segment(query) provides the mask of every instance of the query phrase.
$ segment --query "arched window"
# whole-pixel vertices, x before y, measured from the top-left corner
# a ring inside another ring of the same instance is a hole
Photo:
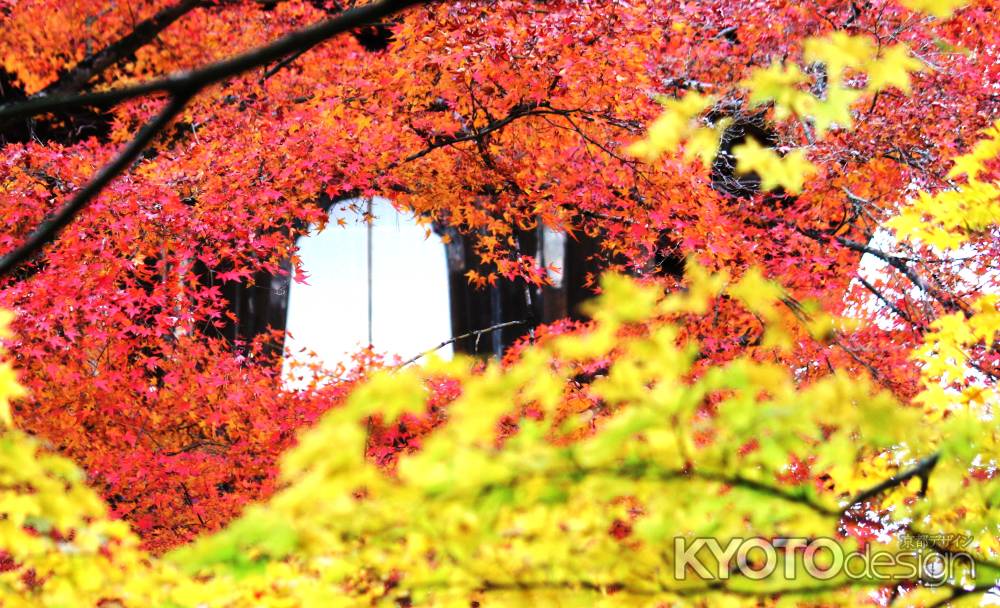
[[[351,203],[364,210],[366,201],[343,203],[331,210],[330,222],[323,232],[313,233],[299,241],[302,266],[307,275],[305,284],[293,282],[290,292],[286,344],[293,358],[302,358],[311,350],[329,368],[349,359],[350,355],[371,342],[375,350],[408,359],[452,337],[449,310],[449,289],[445,248],[440,238],[410,216],[398,213],[385,198],[371,200],[371,212],[375,219],[370,227],[356,210],[347,209]],[[451,347],[439,350],[441,356],[451,356]]]

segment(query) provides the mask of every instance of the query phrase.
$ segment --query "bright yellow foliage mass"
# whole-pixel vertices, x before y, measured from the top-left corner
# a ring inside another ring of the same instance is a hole
[[[922,63],[912,56],[906,44],[900,43],[879,50],[868,35],[852,35],[839,31],[826,37],[806,39],[803,46],[803,60],[807,63],[823,66],[824,81],[820,87],[815,77],[794,63],[772,63],[769,67],[756,69],[739,84],[746,90],[748,101],[755,106],[768,106],[776,121],[786,121],[793,118],[814,128],[816,137],[823,138],[833,128],[850,128],[853,123],[851,113],[853,104],[864,96],[891,88],[910,92],[910,74],[924,70]],[[679,100],[664,100],[664,111],[649,128],[646,137],[627,148],[629,153],[650,163],[663,154],[684,149],[685,159],[700,158],[705,165],[710,165],[716,155],[719,140],[728,123],[721,121],[709,127],[699,123],[700,117],[718,99],[690,92]],[[800,193],[806,178],[817,171],[803,147],[784,155],[751,140],[734,150],[738,173],[757,173],[762,179],[762,188],[766,190],[781,188],[790,193]],[[866,86],[854,89],[845,84],[845,76],[851,71],[866,74]]]
[[[902,4],[908,8],[915,11],[924,12],[940,18],[945,18],[951,15],[954,11],[968,3],[968,0],[902,0]]]
[[[977,347],[994,348],[1000,328],[1000,299],[995,293],[978,297],[970,308],[942,316],[933,323],[922,347],[914,352],[914,357],[923,363],[923,391],[918,399],[936,418],[956,411],[969,413],[989,419],[1000,404],[1000,395],[991,371],[971,364],[968,352]],[[946,251],[995,241],[1000,224],[1000,181],[988,179],[988,163],[1000,160],[1000,123],[986,130],[970,152],[955,159],[949,178],[964,178],[964,183],[932,194],[921,192],[888,223],[902,237]]]
[[[988,232],[1000,223],[1000,181],[987,177],[989,170],[985,163],[1000,158],[1000,122],[983,132],[983,136],[968,153],[954,159],[954,166],[948,174],[949,179],[963,179],[964,183],[932,194],[920,192],[915,200],[901,210],[900,214],[887,224],[903,237],[919,241],[942,250],[959,248],[977,236]]]
[[[754,272],[736,281],[689,266],[689,290],[668,295],[623,277],[605,277],[603,294],[593,305],[594,328],[529,349],[518,362],[504,369],[494,362],[477,374],[467,359],[381,373],[353,394],[346,405],[329,413],[283,461],[284,488],[267,504],[252,507],[225,531],[158,559],[142,554],[124,523],[107,520],[106,511],[75,466],[44,451],[38,442],[11,429],[2,438],[4,520],[1,545],[19,566],[2,574],[4,605],[81,606],[111,599],[125,606],[328,606],[407,601],[420,605],[467,605],[471,598],[497,605],[559,601],[561,605],[648,605],[695,596],[715,605],[757,594],[852,604],[875,580],[828,579],[819,592],[809,576],[706,580],[693,571],[680,580],[672,539],[695,536],[721,539],[835,536],[840,516],[877,477],[931,455],[940,458],[926,501],[896,501],[894,495],[914,497],[914,488],[904,483],[887,491],[899,523],[920,515],[921,531],[956,528],[980,540],[995,534],[997,518],[987,508],[1000,484],[989,482],[968,491],[947,481],[994,447],[994,434],[960,413],[934,426],[921,424],[919,411],[903,408],[862,379],[835,373],[803,387],[785,367],[744,357],[701,375],[692,374],[699,346],[680,340],[677,326],[662,319],[702,312],[713,298],[733,297],[766,322],[772,346],[782,348],[810,331],[787,314],[783,290]],[[423,380],[443,374],[462,380],[463,394],[449,409],[449,421],[431,435],[420,452],[402,457],[397,477],[364,460],[365,419],[378,412],[389,418],[425,409]],[[611,411],[592,433],[568,444],[559,438],[589,423],[585,414],[565,420],[555,416],[578,365],[615,352],[607,372],[591,386]],[[829,472],[834,487],[830,492],[777,482],[792,453]],[[528,405],[543,411],[542,419],[520,418],[517,433],[500,445],[496,440],[499,419]],[[950,513],[956,499],[981,508],[983,519],[962,519],[957,528],[945,517],[938,527],[937,512]],[[634,519],[634,534],[625,543],[607,533],[616,521]],[[975,576],[989,578],[992,552],[982,550]],[[717,403],[714,419],[696,415],[707,399]],[[734,458],[751,438],[757,448]],[[709,444],[695,439],[708,433],[715,437]],[[18,389],[6,382],[5,397]],[[883,463],[871,470],[873,454]],[[891,541],[882,549],[900,551]],[[954,575],[972,577],[968,568]]]

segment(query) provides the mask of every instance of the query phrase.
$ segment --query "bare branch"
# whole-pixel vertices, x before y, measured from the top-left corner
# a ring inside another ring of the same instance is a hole
[[[537,104],[522,104],[513,107],[505,118],[494,121],[483,127],[466,134],[447,138],[434,143],[423,149],[404,158],[399,164],[415,161],[437,149],[454,145],[458,143],[480,140],[488,134],[501,129],[518,118],[531,115],[539,115],[547,112],[538,109]]]
[[[843,246],[858,253],[869,254],[886,263],[907,278],[910,282],[939,303],[947,311],[964,311],[965,307],[959,298],[951,294],[935,288],[909,266],[910,258],[892,254],[865,244],[860,243],[839,235],[833,235],[813,229],[804,229],[796,225],[791,226],[801,234],[818,241],[834,241]]]
[[[405,361],[395,367],[401,368],[411,364],[426,356],[460,340],[473,337],[476,337],[509,327],[517,326],[529,323],[524,320],[505,322],[482,329],[473,331],[453,337],[428,350]]]

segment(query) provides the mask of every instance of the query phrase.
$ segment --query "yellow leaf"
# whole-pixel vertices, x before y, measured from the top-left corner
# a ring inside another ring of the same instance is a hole
[[[692,135],[698,128],[692,124],[697,117],[714,103],[714,97],[702,95],[695,92],[689,92],[679,99],[670,99],[663,101],[664,111],[649,127],[645,138],[632,144],[625,149],[626,153],[642,159],[647,162],[653,162],[663,154],[677,150],[683,141]]]
[[[852,36],[842,31],[838,31],[824,38],[812,38],[805,41],[804,46],[804,57],[807,62],[821,62],[826,65],[828,77],[831,83],[840,83],[843,72],[847,68],[861,69],[871,61],[875,53],[875,47],[870,36]]]
[[[910,55],[908,45],[900,43],[888,48],[879,59],[873,62],[867,67],[868,79],[868,88],[873,91],[882,90],[891,87],[895,87],[906,93],[910,93],[910,73],[923,70],[923,64]]]
[[[698,158],[706,168],[711,165],[717,154],[719,149],[719,144],[726,125],[719,125],[714,128],[704,127],[699,128],[694,131],[689,138],[685,146],[684,156],[686,160],[692,160]]]
[[[775,117],[781,121],[791,115],[805,116],[810,113],[817,99],[806,92],[799,90],[799,86],[809,81],[806,76],[795,64],[785,65],[774,63],[766,69],[755,70],[749,78],[739,83],[750,91],[750,103],[758,105],[774,101],[775,109]]]
[[[816,103],[812,115],[818,136],[822,138],[833,124],[847,129],[852,126],[853,122],[850,110],[851,105],[862,94],[858,91],[838,86],[834,86],[829,89],[826,99]]]
[[[907,8],[914,11],[923,12],[939,18],[947,18],[956,10],[966,5],[968,0],[902,0],[902,4]]]
[[[751,138],[743,144],[735,147],[733,151],[737,161],[736,171],[743,174],[755,173],[760,177],[762,190],[773,190],[781,186],[787,192],[795,194],[801,192],[805,179],[816,171],[815,167],[805,156],[805,152],[801,149],[794,150],[783,157],[778,155],[773,149],[764,147]]]

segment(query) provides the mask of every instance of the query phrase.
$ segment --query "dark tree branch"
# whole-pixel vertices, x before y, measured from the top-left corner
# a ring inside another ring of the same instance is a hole
[[[425,148],[402,159],[400,164],[414,161],[438,149],[455,145],[462,142],[479,141],[485,136],[506,126],[518,118],[531,115],[538,115],[546,113],[546,111],[539,111],[537,104],[520,104],[512,108],[505,118],[494,121],[479,129],[466,134],[446,138],[432,144]]]
[[[177,96],[172,98],[158,116],[143,127],[132,141],[110,162],[101,169],[87,185],[80,190],[57,212],[42,223],[26,240],[21,246],[0,258],[0,277],[5,277],[20,264],[32,256],[58,235],[77,215],[94,198],[117,176],[128,168],[139,156],[143,150],[184,108],[188,100],[188,96]]]
[[[924,323],[915,321],[907,312],[903,310],[896,304],[892,302],[881,292],[870,283],[861,275],[857,273],[856,279],[870,292],[874,295],[895,314],[905,321],[914,326],[923,329],[927,327]]]
[[[855,251],[872,255],[885,262],[902,274],[912,283],[941,304],[947,311],[964,311],[961,301],[952,294],[944,293],[934,288],[924,279],[917,274],[908,264],[907,258],[889,254],[881,250],[870,247],[836,235],[835,240],[842,245]]]
[[[952,605],[952,603],[962,598],[973,595],[984,594],[997,588],[997,584],[992,583],[988,583],[983,585],[977,585],[971,588],[965,588],[955,587],[951,588],[950,595],[928,606],[928,608],[941,608]]]
[[[173,23],[194,9],[208,4],[208,0],[181,0],[175,4],[167,7],[136,25],[132,31],[99,50],[89,54],[78,63],[59,74],[56,80],[42,89],[34,97],[76,93],[86,88],[89,83],[109,68],[122,62],[133,55],[141,48],[156,39],[159,34]],[[16,123],[15,118],[0,119],[0,133],[10,132],[10,128]],[[83,115],[89,115],[92,121],[100,122],[100,115],[86,110]],[[71,111],[57,117],[55,124],[70,117],[76,118]],[[34,134],[35,126],[28,120],[27,133]],[[13,133],[19,132],[16,128]]]
[[[266,70],[264,74],[261,76],[260,81],[262,83],[282,70],[293,63],[303,55],[310,50],[311,47],[300,50],[278,62],[276,65]]]
[[[921,485],[919,496],[923,497],[928,489],[930,475],[937,464],[940,456],[936,453],[918,461],[916,465],[891,477],[876,485],[857,494],[843,509],[844,513],[868,501],[889,490],[902,485],[915,477],[920,479]]]
[[[348,10],[332,18],[289,34],[273,42],[228,59],[215,62],[194,70],[174,74],[135,85],[106,91],[79,94],[38,96],[21,102],[0,106],[0,119],[30,116],[61,109],[84,106],[111,106],[127,100],[158,93],[174,95],[193,95],[208,86],[248,71],[283,59],[287,56],[312,47],[334,36],[377,21],[426,0],[381,0]]]
[[[842,236],[829,234],[818,230],[806,229],[793,225],[792,227],[801,234],[818,241],[833,241],[855,252],[871,255],[883,261],[907,278],[910,282],[939,303],[946,310],[952,312],[966,310],[960,300],[953,295],[934,288],[928,282],[909,266],[910,258],[895,255],[852,240]]]
[[[576,132],[586,141],[598,147],[622,163],[634,168],[637,163],[618,155],[583,132],[571,117],[575,114],[583,116],[589,120],[593,120],[591,113],[581,109],[562,109],[554,108],[545,103],[526,103],[516,105],[502,118],[493,120],[479,129],[464,131],[457,135],[439,138],[426,147],[405,157],[400,160],[389,165],[385,170],[391,170],[403,164],[417,160],[436,150],[466,142],[473,142],[482,143],[485,137],[494,132],[499,131],[520,118],[533,117],[539,117],[544,118],[551,115],[565,117],[574,127],[568,130]],[[627,128],[621,125],[603,117],[598,118],[620,128]]]
[[[131,55],[157,37],[161,32],[190,11],[205,4],[205,0],[182,0],[176,4],[163,9],[151,17],[141,22],[128,34],[97,52],[89,55],[70,69],[59,76],[57,80],[43,89],[41,94],[48,95],[63,93],[77,92],[85,88],[92,78]]]
[[[349,10],[330,19],[287,35],[270,44],[262,46],[237,56],[196,69],[137,85],[104,92],[68,95],[40,96],[21,102],[0,106],[0,121],[20,116],[30,116],[49,111],[86,105],[115,104],[129,99],[157,93],[167,93],[171,97],[165,109],[152,121],[143,127],[132,141],[82,189],[53,216],[32,233],[22,245],[0,259],[0,278],[7,276],[21,263],[35,254],[51,241],[117,176],[128,168],[139,156],[142,151],[183,109],[191,98],[207,86],[275,61],[345,32],[391,15],[422,0],[381,0],[371,4]]]

